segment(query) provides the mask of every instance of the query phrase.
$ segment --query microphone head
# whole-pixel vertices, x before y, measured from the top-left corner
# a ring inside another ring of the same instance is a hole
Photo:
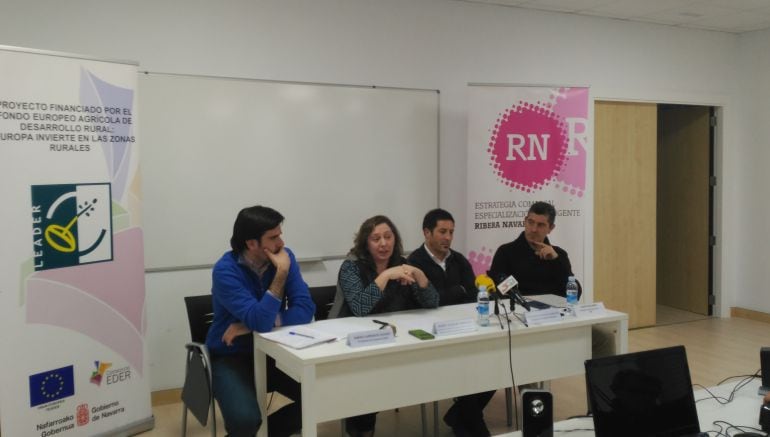
[[[485,286],[488,293],[492,293],[496,292],[496,287],[494,281],[486,274],[481,274],[476,276],[475,283],[476,289],[480,286]]]
[[[518,285],[514,277],[510,275],[502,281],[497,284],[497,288],[500,293],[504,295],[506,294],[511,290],[515,290]]]

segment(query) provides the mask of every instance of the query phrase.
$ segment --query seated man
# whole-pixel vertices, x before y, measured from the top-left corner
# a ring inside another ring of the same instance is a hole
[[[511,274],[518,282],[521,295],[554,294],[566,297],[566,286],[568,277],[573,275],[567,252],[559,247],[551,245],[547,235],[555,228],[556,209],[550,204],[545,202],[535,202],[531,206],[524,221],[524,230],[517,239],[498,248],[494,255],[490,269],[490,275],[497,283]]]
[[[522,295],[554,294],[566,297],[566,286],[569,276],[574,276],[567,252],[562,248],[552,245],[547,237],[555,227],[556,210],[553,205],[545,202],[535,202],[530,207],[524,222],[524,230],[517,239],[498,248],[494,255],[489,274],[495,281],[499,281],[511,275],[517,280]],[[614,334],[596,328],[592,330],[592,358],[610,355],[614,352]],[[578,299],[582,293],[582,287],[578,281]]]
[[[426,214],[423,221],[424,244],[410,254],[408,262],[422,270],[439,293],[439,305],[451,305],[476,301],[476,292],[472,268],[468,260],[461,254],[451,249],[455,225],[452,215],[443,209],[433,209]],[[444,420],[458,436],[487,436],[491,435],[484,421],[483,410],[495,392],[490,391],[458,397],[445,415]]]
[[[283,216],[273,209],[262,206],[253,206],[240,211],[235,221],[230,242],[232,250],[225,253],[214,266],[212,277],[213,319],[206,341],[211,356],[214,397],[218,400],[227,432],[231,436],[254,436],[262,421],[256,397],[254,370],[253,340],[251,335],[242,335],[253,331],[268,332],[275,326],[310,323],[315,307],[294,255],[283,243],[281,227]],[[276,390],[296,401],[272,415],[269,421],[269,436],[287,436],[301,429],[300,385],[276,368],[273,360],[268,358],[267,369],[268,391]]]

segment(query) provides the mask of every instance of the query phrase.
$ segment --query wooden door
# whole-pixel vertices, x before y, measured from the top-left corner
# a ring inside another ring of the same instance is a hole
[[[618,102],[596,102],[595,106],[595,185],[594,212],[594,300],[604,302],[606,307],[629,313],[629,328],[655,325],[656,319],[656,230],[657,104]]]
[[[709,229],[710,209],[710,107],[661,104],[659,108],[657,241],[657,300],[659,304],[705,315],[709,315],[709,275],[710,233]]]

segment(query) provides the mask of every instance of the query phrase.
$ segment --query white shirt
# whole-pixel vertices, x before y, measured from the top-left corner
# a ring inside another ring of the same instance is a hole
[[[446,271],[446,261],[451,255],[451,250],[448,254],[443,260],[441,260],[437,257],[429,250],[428,246],[424,243],[424,247],[426,251],[432,260],[437,264],[445,271]]]

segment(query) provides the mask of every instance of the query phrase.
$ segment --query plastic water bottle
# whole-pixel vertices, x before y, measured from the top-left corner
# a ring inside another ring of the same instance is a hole
[[[487,293],[486,286],[480,285],[477,297],[477,302],[478,324],[481,326],[489,326],[489,294]]]
[[[566,287],[566,301],[567,305],[572,312],[573,307],[578,303],[578,285],[574,276],[569,276],[568,281]]]

